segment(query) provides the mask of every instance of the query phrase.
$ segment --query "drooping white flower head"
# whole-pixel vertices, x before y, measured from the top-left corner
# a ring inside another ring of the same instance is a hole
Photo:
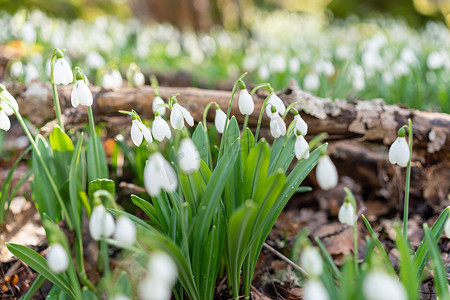
[[[152,103],[152,109],[154,113],[155,113],[157,110],[160,115],[165,115],[166,111],[166,107],[162,105],[166,104],[165,103],[163,99],[159,96],[155,96]]]
[[[308,274],[314,277],[320,277],[323,271],[323,262],[318,250],[314,247],[308,246],[309,247],[305,248],[300,258],[300,262],[303,267]]]
[[[139,71],[133,74],[133,78],[132,76],[134,86],[139,87],[144,85],[145,83],[145,77],[143,73]]]
[[[4,109],[0,106],[0,129],[6,131],[8,131],[11,127],[11,121],[9,121],[9,118],[7,114],[6,114]]]
[[[183,107],[176,102],[174,102],[170,116],[170,122],[172,127],[177,130],[181,130],[184,126],[184,120],[192,127],[194,124],[194,120],[193,118],[187,109]]]
[[[216,109],[215,120],[215,126],[218,132],[222,134],[224,132],[226,120],[227,120],[227,116],[217,105]]]
[[[410,154],[409,147],[406,141],[405,135],[405,131],[402,127],[398,133],[398,137],[391,146],[389,150],[389,161],[393,164],[398,164],[398,165],[403,167],[407,166],[408,163],[410,158]]]
[[[84,79],[85,79],[84,76],[79,68],[78,67],[76,74],[76,82],[72,91],[71,96],[71,103],[74,108],[78,107],[78,105],[91,106],[93,103],[93,99],[92,94],[86,83]]]
[[[304,159],[308,159],[309,157],[309,146],[307,142],[304,138],[302,134],[298,135],[297,136],[295,144],[295,154],[297,159],[299,160]]]
[[[123,83],[123,79],[119,70],[114,69],[114,70],[104,74],[102,78],[102,87],[108,89],[112,89],[121,88]]]
[[[120,243],[126,245],[132,245],[135,243],[136,237],[136,228],[133,222],[127,217],[122,215],[117,220],[116,225],[116,229],[114,235],[114,239]]]
[[[17,102],[15,98],[8,92],[4,86],[5,85],[0,84],[0,105],[3,109],[4,113],[5,113],[9,116],[13,115],[14,114],[14,110],[19,111],[19,107]]]
[[[178,153],[178,159],[180,167],[183,171],[183,172],[187,174],[191,174],[198,170],[200,166],[200,155],[196,147],[193,142],[191,138],[185,138],[181,141]]]
[[[138,147],[141,145],[143,138],[149,143],[153,143],[153,139],[149,128],[139,120],[138,119],[134,119],[133,121],[132,119],[131,136],[132,140],[134,144]]]
[[[303,120],[298,112],[299,111],[294,111],[294,116],[295,128],[299,130],[301,134],[301,135],[306,136],[308,131],[308,127],[307,123]]]
[[[431,52],[427,58],[427,65],[428,69],[433,70],[439,69],[443,67],[445,64],[445,60],[443,56],[440,52]]]
[[[304,78],[303,82],[303,86],[306,90],[311,91],[315,91],[319,89],[320,85],[320,80],[317,74],[315,73],[308,73]]]
[[[312,279],[312,280],[307,281],[304,287],[303,299],[306,300],[328,300],[331,298],[330,297],[325,287],[322,282],[316,279]]]
[[[91,216],[89,223],[89,228],[92,239],[99,241],[101,237],[109,237],[113,234],[115,229],[115,225],[114,220],[111,214],[107,212],[104,206],[100,204],[94,207]]]
[[[353,206],[350,202],[346,200],[342,205],[340,208],[338,215],[338,219],[340,223],[350,225],[348,226],[352,226],[355,224],[356,220],[356,216],[355,211]]]
[[[151,154],[146,165],[144,169],[144,184],[146,189],[150,196],[158,196],[162,189],[170,193],[175,191],[177,186],[177,178],[175,172],[169,162],[158,152]]]
[[[337,185],[338,181],[338,175],[337,170],[335,166],[328,155],[324,155],[319,158],[319,161],[316,170],[316,178],[319,185],[321,189],[326,190],[333,188]]]
[[[62,51],[60,57],[58,57],[55,61],[54,67],[53,70],[53,80],[55,84],[61,85],[65,85],[69,84],[73,82],[73,75],[72,70],[69,64],[62,55]]]
[[[119,294],[112,296],[112,298],[108,298],[108,300],[130,300],[130,298],[122,294]]]
[[[178,274],[177,267],[175,263],[171,257],[167,254],[163,252],[157,252],[152,254],[148,262],[147,268],[149,277],[156,277],[161,280],[161,281],[171,285],[176,281]]]
[[[156,140],[160,142],[164,140],[165,138],[170,139],[171,137],[171,131],[169,126],[165,120],[160,116],[158,112],[156,112],[154,121],[153,122],[152,133],[153,131],[153,136]]]
[[[241,89],[239,99],[238,101],[240,113],[244,115],[250,115],[253,113],[254,109],[254,102],[251,95],[250,94],[246,89]]]
[[[449,218],[446,222],[444,226],[444,232],[448,239],[449,238],[450,240],[450,216]]]
[[[69,265],[69,258],[66,250],[61,244],[57,243],[50,245],[50,250],[48,251],[47,258],[47,262],[48,266],[52,272],[56,273],[60,273],[66,271]]]
[[[276,109],[276,113],[280,114],[282,116],[285,112],[286,109],[284,103],[277,95],[273,94],[268,98],[266,109],[266,113],[270,118],[272,114],[271,109],[271,108],[273,105]]]
[[[270,120],[270,129],[271,133],[274,138],[278,138],[285,135],[286,133],[286,125],[284,122],[284,121],[280,115],[276,113]]]
[[[401,282],[396,278],[381,271],[376,270],[369,273],[364,280],[363,285],[363,292],[365,299],[370,300],[388,300],[392,299],[401,300],[406,300],[408,297],[405,289]]]

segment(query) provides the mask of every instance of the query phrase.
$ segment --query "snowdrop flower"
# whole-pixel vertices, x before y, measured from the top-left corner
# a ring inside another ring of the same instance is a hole
[[[10,67],[10,74],[13,78],[17,78],[21,77],[24,73],[24,67],[21,61],[16,61],[12,63]]]
[[[320,86],[320,80],[317,74],[313,73],[309,73],[311,74],[307,74],[304,78],[303,85],[306,90],[313,91],[317,91]]]
[[[433,52],[431,53],[430,53],[427,59],[427,63],[428,69],[432,70],[439,69],[443,67],[445,63],[444,58],[440,52]]]
[[[244,115],[250,115],[253,113],[254,109],[254,103],[252,97],[246,89],[241,89],[238,102],[239,106],[240,113]]]
[[[161,117],[158,111],[156,111],[152,129],[153,133],[153,137],[158,141],[160,142],[164,140],[165,138],[170,139],[171,137],[171,131],[169,126],[165,120]]]
[[[323,270],[323,263],[322,258],[319,253],[317,249],[311,246],[308,246],[303,252],[300,258],[300,262],[303,267],[308,274],[314,277],[318,277],[322,274]]]
[[[352,226],[355,224],[356,220],[356,216],[355,211],[353,206],[347,198],[340,208],[338,215],[338,219],[340,223],[350,225],[348,226]]]
[[[307,142],[304,138],[302,134],[299,132],[297,132],[296,135],[297,136],[295,144],[295,153],[296,157],[298,160],[303,159],[308,159],[309,157],[309,146]]]
[[[115,295],[111,298],[108,299],[110,300],[130,300],[130,298],[124,295],[120,294],[116,295]]]
[[[96,206],[95,206],[92,212],[91,217],[89,223],[89,228],[91,236],[94,240],[98,241],[102,237],[110,237],[114,233],[115,227],[114,219],[110,213],[106,211],[105,207],[101,204]]]
[[[445,235],[450,239],[450,216],[449,218],[446,222],[444,228]]]
[[[119,71],[117,70],[111,70],[113,71],[104,74],[102,80],[102,87],[109,89],[119,88],[122,87],[123,81],[123,79]]]
[[[180,166],[184,173],[191,174],[199,169],[200,165],[200,155],[198,151],[191,138],[185,138],[181,141],[178,153],[178,158]]]
[[[66,271],[69,265],[69,258],[66,250],[61,244],[57,243],[50,245],[50,250],[48,251],[47,258],[47,262],[48,266],[52,272],[56,273],[60,273]]]
[[[216,105],[215,124],[215,126],[218,132],[222,134],[224,132],[226,120],[227,120],[227,114],[226,114],[222,111],[218,105]]]
[[[284,114],[286,109],[285,106],[283,102],[277,95],[273,94],[268,98],[266,109],[266,113],[270,118],[271,116],[271,108],[273,105],[276,109],[276,112],[281,115],[283,115]]]
[[[403,61],[398,61],[394,63],[392,69],[393,73],[396,78],[400,78],[400,77],[408,75],[410,73],[410,69],[408,65],[408,64]]]
[[[329,300],[330,298],[328,293],[325,287],[322,282],[316,279],[314,279],[306,282],[304,289],[303,299],[306,300]]]
[[[319,158],[319,160],[316,171],[316,178],[320,188],[326,190],[333,188],[337,185],[338,181],[338,175],[337,170],[335,166],[328,155],[324,155]]]
[[[405,135],[405,129],[401,128],[398,133],[398,137],[391,146],[389,150],[389,161],[393,164],[397,164],[402,167],[406,167],[408,163],[410,158],[410,154],[409,147],[406,141]]]
[[[36,67],[32,64],[27,64],[25,67],[25,75],[24,79],[25,83],[27,86],[34,80],[39,79],[39,73]]]
[[[352,68],[351,72],[353,80],[352,82],[352,86],[354,90],[359,91],[363,90],[365,88],[365,84],[364,71],[362,67],[358,65],[356,65]]]
[[[280,136],[284,136],[286,133],[286,125],[283,120],[281,116],[277,113],[275,112],[277,111],[275,107],[273,106],[272,105],[271,110],[272,116],[270,116],[270,129],[271,133],[274,138],[279,138]]]
[[[64,85],[65,85],[69,84],[73,82],[73,75],[72,70],[69,64],[63,56],[63,52],[58,49],[56,52],[56,59],[53,68],[53,80],[55,84]]]
[[[133,78],[132,76],[134,86],[139,87],[144,85],[145,83],[145,77],[143,73],[139,71],[133,74]]]
[[[118,219],[116,225],[116,229],[114,235],[114,239],[120,243],[126,245],[133,245],[136,239],[136,228],[133,222],[127,217],[122,215]]]
[[[22,39],[27,43],[32,44],[36,42],[36,31],[32,23],[28,22],[26,22],[23,24],[22,31]]]
[[[17,102],[15,98],[7,91],[4,85],[0,84],[0,105],[3,109],[4,113],[9,116],[14,114],[14,110],[18,112],[19,111],[19,107]]]
[[[0,105],[0,129],[6,131],[8,131],[10,128],[10,122],[9,118],[4,109]]]
[[[298,111],[296,110],[294,110],[294,116],[295,128],[300,131],[301,135],[306,136],[308,130],[308,126],[306,122],[302,119]]]
[[[154,277],[146,277],[139,283],[139,299],[146,300],[170,300],[172,295],[171,286],[161,283],[159,279]]]
[[[363,285],[363,292],[365,299],[370,300],[388,300],[392,299],[401,300],[405,300],[408,298],[404,287],[400,281],[396,278],[381,271],[376,270],[369,273],[364,280]]]
[[[74,108],[78,107],[78,105],[91,106],[93,103],[93,99],[92,94],[85,81],[85,78],[80,69],[78,67],[76,75],[76,82],[72,91],[71,98],[71,103]]]
[[[159,111],[157,112],[161,115],[165,115],[166,111],[166,107],[164,106],[165,102],[164,101],[160,96],[156,95],[153,100],[152,104],[152,108],[153,112]]]
[[[103,57],[97,52],[95,51],[90,51],[86,56],[85,60],[85,64],[91,69],[98,69],[104,66],[105,65],[105,61]]]
[[[138,119],[137,118],[132,120],[131,135],[132,140],[134,144],[138,147],[142,144],[143,136],[148,143],[152,143],[153,141],[151,133],[148,127],[144,124]]]
[[[193,118],[187,109],[178,104],[176,100],[174,98],[174,102],[170,116],[170,122],[173,128],[177,130],[181,130],[184,126],[184,119],[191,127],[195,124]]]
[[[413,50],[409,48],[404,48],[406,49],[403,49],[400,55],[401,60],[405,62],[406,64],[411,65],[411,66],[416,64],[417,62],[417,58]]]
[[[169,193],[174,192],[177,186],[177,178],[175,172],[172,167],[170,163],[158,152],[151,154],[146,165],[144,169],[144,184],[146,189],[150,196],[158,196],[162,189]]]

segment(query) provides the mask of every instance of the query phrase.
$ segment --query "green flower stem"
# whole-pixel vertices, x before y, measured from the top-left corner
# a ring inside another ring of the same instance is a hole
[[[203,115],[203,123],[205,132],[207,132],[207,116],[209,109],[210,108],[212,104],[216,104],[216,102],[214,101],[212,101],[208,103],[204,110]]]
[[[267,105],[267,103],[269,99],[273,93],[274,92],[270,92],[270,93],[265,99],[261,108],[258,120],[256,132],[255,137],[255,144],[257,143],[260,129],[262,120],[263,113]]]
[[[219,160],[223,153],[224,149],[223,149],[225,142],[226,137],[226,133],[228,129],[228,124],[231,112],[232,103],[238,86],[241,82],[243,78],[247,75],[247,72],[246,72],[240,76],[236,81],[233,87],[231,95],[227,112],[227,117],[225,122],[224,131],[222,136],[222,140],[220,144],[218,159]]]
[[[95,125],[93,115],[92,107],[90,106],[88,106],[88,112],[90,131],[91,135],[93,139],[93,144],[95,156],[96,173],[98,177],[99,175],[100,173],[101,175],[100,159],[97,141],[97,137],[95,129]]]
[[[259,89],[267,87],[270,87],[270,84],[268,83],[265,83],[258,85],[253,88],[250,93],[251,96],[253,96],[255,92]]]
[[[48,179],[53,190],[66,218],[67,223],[70,229],[74,228],[69,214],[66,206],[53,179],[49,170],[35,142],[33,137],[27,127],[22,117],[18,111],[12,106],[7,98],[0,94],[0,95],[13,110],[17,119],[22,127],[28,138],[36,154]]]
[[[248,125],[249,115],[245,115],[244,123],[243,126],[242,131],[244,131],[247,127]]]
[[[65,132],[65,131],[61,116],[61,109],[60,105],[59,98],[57,91],[56,85],[53,78],[54,71],[54,67],[56,56],[53,56],[51,60],[51,82],[52,86],[53,96],[54,103],[56,116],[58,121],[58,124],[63,132]]]
[[[105,238],[101,238],[99,242],[100,246],[100,248],[98,262],[99,271],[103,272],[104,276],[109,276],[110,271],[109,266],[108,247],[108,243],[103,239]]]
[[[358,247],[357,238],[358,240],[357,231],[357,220],[356,218],[355,222],[352,227],[353,227],[353,236],[354,256],[353,254],[354,262],[355,273],[358,277],[359,272],[358,257]],[[344,189],[347,195],[348,201],[349,199],[354,211],[356,215],[357,210],[356,203],[356,202],[353,194],[349,188],[345,187]],[[356,217],[357,219],[357,214]]]
[[[410,186],[411,164],[412,157],[413,137],[413,132],[412,123],[411,119],[408,119],[408,129],[409,145],[409,149],[410,155],[407,167],[406,174],[405,187],[404,204],[403,225],[403,234],[404,238],[407,238],[408,217],[409,203],[409,192]]]
[[[294,107],[297,103],[298,102],[293,102],[295,103],[291,103],[286,109],[285,112],[282,117],[283,121],[285,119],[290,110],[294,110],[295,113],[296,109]]]

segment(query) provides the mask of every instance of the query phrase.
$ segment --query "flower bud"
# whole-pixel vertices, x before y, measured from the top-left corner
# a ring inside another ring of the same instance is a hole
[[[115,227],[114,220],[111,214],[107,212],[104,206],[100,204],[100,205],[95,206],[92,212],[89,224],[90,233],[93,239],[98,241],[102,237],[110,237],[114,232]]]
[[[314,277],[318,277],[322,274],[323,270],[323,263],[322,258],[319,253],[317,249],[310,246],[308,246],[303,252],[300,259],[301,264],[306,271],[310,275]]]
[[[392,299],[401,300],[405,300],[408,298],[404,287],[400,281],[396,278],[385,273],[381,271],[376,270],[371,272],[365,277],[363,284],[363,292],[365,299],[370,300],[388,300]]]
[[[307,142],[304,138],[302,134],[298,135],[295,143],[295,153],[296,157],[299,161],[301,159],[305,159],[309,158],[309,146]]]
[[[354,208],[352,204],[347,200],[342,204],[338,214],[338,218],[340,223],[345,224],[352,226],[355,224],[356,220],[356,216]]]
[[[398,164],[398,165],[403,167],[407,166],[408,163],[410,158],[410,153],[408,144],[407,144],[405,136],[401,137],[400,135],[394,142],[391,146],[389,150],[389,161],[393,164]]]
[[[117,221],[116,226],[116,230],[114,234],[114,239],[120,243],[126,245],[132,245],[135,243],[136,237],[136,228],[134,224],[128,217],[124,216],[120,216]]]
[[[144,184],[147,191],[149,195],[154,197],[159,195],[162,189],[170,193],[175,191],[177,186],[177,179],[176,174],[171,165],[159,152],[151,154],[146,165],[144,169]]]
[[[48,266],[52,272],[56,273],[60,273],[66,271],[69,265],[69,260],[67,252],[65,248],[60,244],[56,243],[51,245],[47,255],[47,262]]]
[[[181,141],[178,153],[178,158],[181,170],[187,174],[191,174],[199,169],[200,165],[200,155],[196,147],[193,142],[191,138],[185,138]]]
[[[326,190],[336,187],[338,180],[338,175],[337,170],[335,166],[328,155],[320,156],[316,171],[316,178],[319,185],[321,189]]]
[[[252,97],[246,89],[242,89],[240,92],[239,100],[238,101],[240,113],[244,115],[250,115],[253,113],[254,109],[254,103]]]
[[[215,121],[215,126],[218,132],[222,134],[224,132],[226,120],[227,120],[227,115],[218,107],[216,108]]]
[[[304,289],[303,299],[306,300],[329,300],[330,298],[328,293],[325,287],[322,282],[316,279],[314,279],[306,282]]]

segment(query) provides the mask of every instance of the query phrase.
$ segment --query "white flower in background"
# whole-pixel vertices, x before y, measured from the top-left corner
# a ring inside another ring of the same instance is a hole
[[[150,196],[157,196],[160,194],[161,190],[165,190],[166,192],[171,193],[175,191],[177,186],[177,178],[175,172],[172,167],[170,163],[158,152],[157,152],[150,155],[147,163],[144,169],[144,184],[147,191]]]
[[[450,239],[450,216],[449,218],[446,222],[444,228],[445,235]]]
[[[301,64],[300,65],[300,60],[296,57],[294,57],[289,60],[289,68],[290,72],[294,74],[299,72]]]
[[[303,159],[308,159],[309,157],[309,146],[303,135],[299,134],[301,135],[297,135],[295,145],[295,153],[296,157],[298,160]]]
[[[170,116],[170,122],[172,127],[177,130],[181,130],[184,126],[184,122],[186,119],[186,121],[191,127],[195,124],[193,118],[187,109],[183,107],[176,102],[174,102]]]
[[[171,131],[169,126],[165,120],[160,116],[158,112],[156,112],[154,121],[153,122],[152,132],[153,130],[153,136],[156,140],[160,142],[164,140],[165,138],[170,139],[171,137]]]
[[[401,300],[406,300],[408,297],[405,289],[401,282],[396,278],[381,271],[376,270],[371,272],[365,277],[363,284],[363,292],[365,299],[370,300],[388,300],[392,299]]]
[[[284,136],[286,133],[286,124],[285,124],[283,119],[282,118],[278,113],[274,113],[270,118],[270,129],[271,133],[274,138],[279,138],[280,136]]]
[[[180,167],[184,173],[188,174],[192,174],[200,168],[200,155],[198,151],[191,138],[185,138],[181,141],[178,153],[178,159]]]
[[[400,56],[401,60],[405,62],[407,64],[411,66],[416,65],[418,61],[416,56],[413,50],[409,48],[404,48],[401,53]]]
[[[155,96],[152,103],[152,108],[153,112],[159,111],[157,112],[161,115],[165,115],[166,111],[166,107],[164,105],[165,103],[163,99],[159,96]]]
[[[32,23],[28,22],[26,22],[23,24],[22,31],[22,39],[27,43],[32,44],[36,42],[36,31]]]
[[[218,132],[222,134],[224,132],[226,120],[227,120],[227,114],[224,113],[220,108],[221,107],[216,106],[215,117],[215,126]]]
[[[273,105],[276,109],[276,113],[280,114],[282,116],[285,112],[286,110],[284,102],[276,95],[274,94],[272,94],[268,100],[267,103],[266,109],[266,113],[270,118],[271,116],[271,108]]]
[[[433,52],[431,53],[430,53],[427,59],[427,65],[428,69],[433,70],[442,68],[445,64],[445,61],[443,55],[439,52]]]
[[[57,58],[55,61],[53,72],[53,79],[55,84],[64,85],[65,85],[69,84],[73,82],[73,75],[72,70],[69,64],[64,57],[60,57],[62,58]]]
[[[307,135],[308,127],[307,123],[303,120],[298,112],[299,111],[294,111],[294,116],[295,128],[300,131],[301,135],[305,136]]]
[[[172,285],[175,283],[177,276],[177,268],[172,258],[163,252],[159,252],[152,255],[148,263],[147,269],[148,273],[140,283],[139,286],[139,295],[141,299],[148,300],[170,300],[172,295],[171,290]]]
[[[355,224],[356,220],[356,216],[354,208],[352,204],[347,200],[346,199],[340,208],[338,215],[338,219],[340,223],[345,224],[352,226]]]
[[[391,85],[394,81],[394,77],[393,73],[389,71],[385,71],[382,76],[383,83],[387,85]]]
[[[139,120],[138,119],[134,119],[133,121],[132,119],[131,136],[132,140],[134,144],[138,147],[141,145],[143,138],[149,143],[153,142],[152,136],[149,128]]]
[[[114,239],[120,243],[126,245],[132,245],[135,243],[136,237],[136,228],[133,222],[127,217],[123,215],[117,219],[115,232],[114,235]]]
[[[362,54],[362,64],[367,72],[372,73],[376,70],[380,69],[383,65],[383,60],[380,56],[378,52],[379,51],[370,50],[366,51]]]
[[[52,272],[56,273],[60,273],[66,271],[69,265],[69,258],[66,249],[60,244],[56,243],[50,245],[50,250],[48,251],[47,258],[47,262],[48,266]]]
[[[132,78],[133,80],[133,84],[135,87],[139,87],[144,85],[145,83],[145,77],[143,73],[139,71],[134,73]]]
[[[19,111],[19,107],[17,102],[15,98],[10,94],[2,84],[0,84],[0,105],[3,109],[4,113],[6,113],[6,115],[10,116],[14,114],[14,110],[18,112]],[[7,99],[5,101],[4,97],[5,98]]]
[[[411,71],[409,67],[405,62],[400,60],[395,62],[392,67],[392,71],[394,75],[394,77],[399,78],[407,75],[410,74]]]
[[[130,298],[124,295],[120,294],[112,296],[112,298],[108,298],[108,300],[130,300]]]
[[[97,241],[102,237],[109,237],[113,234],[115,229],[115,225],[114,220],[111,214],[107,212],[104,206],[100,204],[94,207],[91,216],[89,223],[89,230],[92,238]]]
[[[120,71],[116,70],[112,70],[112,71],[105,73],[102,78],[102,87],[108,89],[110,89],[121,88],[123,83],[123,79],[120,73]]]
[[[337,170],[335,166],[328,155],[324,155],[319,158],[319,161],[316,170],[316,178],[320,188],[326,190],[336,187],[338,180],[338,175]]]
[[[0,129],[6,131],[8,131],[10,128],[10,122],[9,118],[4,109],[0,105]]]
[[[359,91],[363,90],[365,87],[365,82],[364,71],[362,67],[358,65],[354,65],[351,70],[352,78],[352,86],[354,90]]]
[[[254,102],[251,95],[250,94],[246,89],[242,89],[240,92],[239,99],[238,101],[240,113],[244,115],[250,115],[253,113],[254,109]]]
[[[34,64],[33,64],[30,63],[25,66],[25,77],[24,79],[27,86],[34,80],[39,79],[39,72]]]
[[[86,77],[78,70],[76,74],[76,82],[72,91],[71,96],[71,103],[74,108],[78,107],[78,105],[91,106],[93,103],[93,99],[92,94],[85,81]]]
[[[309,246],[304,249],[300,258],[300,262],[302,266],[309,275],[315,277],[320,277],[323,271],[323,261],[317,249],[311,246]]]
[[[322,282],[316,279],[311,280],[307,281],[304,287],[303,299],[306,300],[329,300],[330,298],[328,293],[325,287]]]
[[[336,48],[336,57],[340,60],[346,60],[350,58],[352,54],[352,48],[349,46],[345,44],[339,44]]]
[[[268,79],[270,75],[270,71],[267,65],[263,64],[258,69],[258,76],[259,76],[261,80],[266,80]]]
[[[18,78],[24,75],[24,67],[21,61],[16,61],[12,63],[10,67],[10,75],[14,78]]]
[[[317,74],[315,73],[309,73],[304,77],[303,84],[304,89],[308,90],[309,91],[316,91],[319,89],[320,85],[320,80]]]
[[[334,75],[335,73],[335,68],[333,64],[330,61],[326,60],[320,60],[315,64],[314,68],[315,72],[319,74],[321,73],[325,75],[326,77],[330,77]]]
[[[86,56],[85,60],[85,64],[86,64],[88,68],[96,70],[102,67],[106,64],[104,59],[98,52],[94,51],[90,51]]]
[[[389,161],[393,164],[398,164],[398,165],[403,167],[407,166],[407,165],[409,161],[410,155],[409,147],[406,141],[404,128],[399,130],[399,135],[398,137],[391,146],[389,150]]]

